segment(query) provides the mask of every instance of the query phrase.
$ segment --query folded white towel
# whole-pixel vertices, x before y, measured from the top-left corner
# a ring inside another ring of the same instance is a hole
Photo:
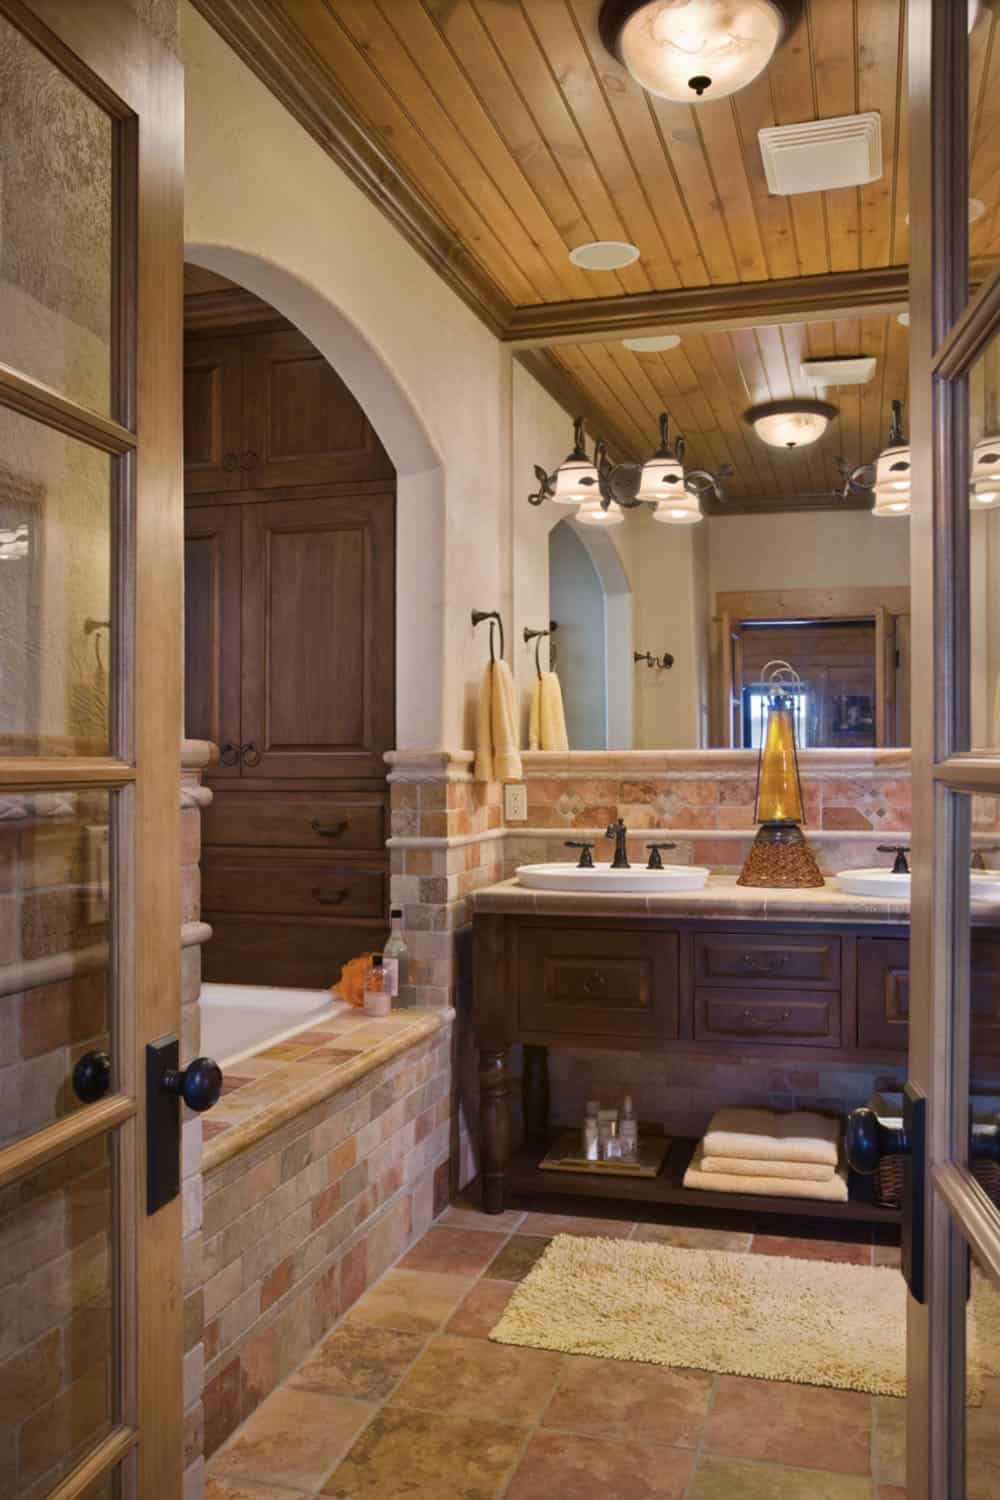
[[[506,662],[500,660],[487,663],[482,682],[478,707],[475,775],[476,781],[516,781],[522,779],[522,766],[518,745],[516,695],[512,675]]]
[[[832,1178],[836,1169],[834,1165],[823,1165],[797,1161],[784,1161],[704,1155],[701,1162],[701,1170],[710,1174],[743,1175],[766,1178],[781,1177],[802,1181],[823,1182]]]
[[[564,751],[569,749],[560,680],[555,672],[545,672],[535,678],[531,697],[529,727],[529,750]]]
[[[846,1169],[840,1168],[825,1182],[807,1181],[785,1177],[762,1177],[737,1174],[708,1173],[703,1169],[703,1145],[699,1145],[684,1176],[682,1185],[686,1188],[735,1194],[795,1198],[807,1198],[833,1202],[846,1202],[848,1198]]]
[[[711,1120],[703,1142],[706,1156],[807,1163],[837,1167],[842,1124],[839,1118],[808,1111],[778,1112],[760,1108],[730,1107],[718,1111]]]

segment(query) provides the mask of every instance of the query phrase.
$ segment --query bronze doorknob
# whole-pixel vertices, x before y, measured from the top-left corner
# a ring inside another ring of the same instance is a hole
[[[162,1086],[166,1092],[177,1094],[191,1110],[200,1113],[208,1110],[217,1103],[221,1095],[223,1083],[223,1072],[213,1059],[202,1057],[194,1060],[183,1070],[169,1069],[163,1073]]]
[[[82,1055],[75,1065],[72,1076],[72,1086],[78,1098],[85,1103],[96,1102],[110,1090],[112,1066],[110,1056],[104,1051],[91,1051]]]
[[[884,1156],[895,1155],[909,1155],[912,1151],[912,1141],[904,1128],[886,1126],[870,1106],[852,1110],[846,1119],[845,1146],[848,1163],[854,1171],[863,1175],[870,1175],[875,1172]]]

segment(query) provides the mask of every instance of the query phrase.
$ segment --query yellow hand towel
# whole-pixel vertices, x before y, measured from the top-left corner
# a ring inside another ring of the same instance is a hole
[[[775,1161],[745,1158],[703,1155],[700,1169],[707,1174],[719,1174],[757,1176],[764,1178],[780,1177],[802,1181],[822,1182],[831,1180],[836,1170],[834,1166],[792,1161]],[[766,1187],[762,1184],[760,1191],[766,1191]]]
[[[780,1197],[817,1199],[830,1202],[847,1202],[848,1191],[846,1171],[839,1167],[830,1179],[824,1182],[806,1181],[782,1177],[763,1178],[737,1174],[708,1173],[703,1169],[703,1142],[697,1149],[684,1175],[683,1184],[685,1188],[737,1194]]]
[[[504,661],[498,661],[487,664],[481,688],[477,720],[477,748],[474,774],[477,781],[516,781],[522,778],[522,767],[517,741],[517,716],[515,688],[509,667]]]
[[[568,743],[560,681],[556,673],[547,672],[535,678],[532,692],[529,723],[529,748],[533,750],[568,751]]]
[[[791,1161],[830,1166],[837,1166],[841,1126],[839,1118],[808,1111],[778,1112],[762,1108],[729,1107],[719,1110],[711,1120],[703,1142],[706,1156],[787,1162]]]

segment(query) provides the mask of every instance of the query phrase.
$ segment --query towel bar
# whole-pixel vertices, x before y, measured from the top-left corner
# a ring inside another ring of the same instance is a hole
[[[535,639],[535,663],[537,676],[541,680],[542,674],[540,663],[540,648],[542,639],[549,638],[549,671],[556,671],[554,644],[552,637],[558,629],[558,622],[551,620],[548,630],[538,630],[525,626],[523,630],[524,643],[529,644],[531,640]]]
[[[472,624],[474,628],[486,620],[490,620],[490,658],[494,663],[497,659],[494,643],[494,622],[499,629],[500,643],[500,660],[505,657],[504,629],[501,615],[499,611],[486,611],[475,609],[471,613]]]

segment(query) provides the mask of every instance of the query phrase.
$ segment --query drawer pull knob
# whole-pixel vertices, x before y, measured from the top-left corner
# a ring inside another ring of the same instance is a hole
[[[319,887],[313,887],[311,893],[314,899],[320,904],[328,906],[336,906],[342,904],[347,898],[349,892],[345,889],[340,889],[332,892],[326,891]]]
[[[778,1015],[763,1016],[749,1009],[744,1009],[742,1018],[758,1028],[772,1028],[780,1026],[791,1018],[790,1010],[784,1009]]]
[[[607,980],[606,975],[597,970],[593,970],[585,981],[584,986],[586,993],[592,995],[605,989],[607,984]]]
[[[348,821],[342,821],[336,824],[329,826],[321,824],[318,819],[313,819],[311,823],[312,830],[318,835],[325,838],[338,838],[346,832],[349,826]]]
[[[745,967],[764,972],[773,972],[784,967],[788,960],[788,955],[784,953],[778,954],[759,954],[745,953],[742,960]]]

